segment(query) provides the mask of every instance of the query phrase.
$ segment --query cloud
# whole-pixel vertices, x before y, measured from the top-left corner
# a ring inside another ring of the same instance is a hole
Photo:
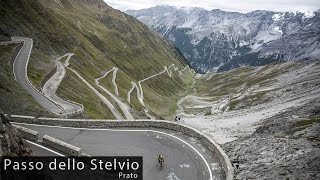
[[[103,0],[108,4],[113,7],[117,9],[123,10],[134,9],[143,9],[160,5],[168,5],[180,7],[184,6],[189,7],[200,7],[204,8],[208,10],[216,9],[220,9],[228,11],[247,12],[258,10],[283,11],[314,11],[320,9],[320,1],[312,0],[240,0],[242,1],[236,0],[223,0],[225,1],[217,0]]]

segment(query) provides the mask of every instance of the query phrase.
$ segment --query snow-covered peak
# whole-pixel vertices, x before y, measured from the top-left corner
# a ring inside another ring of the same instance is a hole
[[[283,30],[282,32],[281,27],[278,26],[274,28],[274,31],[280,33],[282,36],[283,32]]]
[[[182,6],[182,7],[179,8],[179,9],[184,11],[188,13],[194,9],[193,7]]]
[[[170,9],[170,7],[163,8],[159,7],[155,7],[148,10],[136,11],[130,12],[141,21],[157,31],[170,40],[178,47],[194,68],[202,72],[213,69],[220,66],[236,57],[253,52],[258,53],[264,50],[265,54],[276,54],[280,52],[286,54],[285,58],[292,58],[291,53],[302,52],[300,49],[295,50],[296,44],[303,42],[308,45],[307,47],[312,49],[318,44],[317,38],[313,38],[314,34],[318,33],[318,17],[320,18],[318,11],[314,13],[309,11],[299,12],[282,12],[260,11],[255,11],[248,13],[228,12],[217,9],[209,11],[204,9],[184,7]],[[282,40],[287,37],[287,42],[292,43],[288,45]],[[305,37],[311,37],[309,41],[305,42],[304,41]],[[298,33],[303,30],[302,36]],[[316,45],[309,46],[315,42]],[[280,48],[286,45],[286,48]]]
[[[315,16],[315,12],[314,11],[306,10],[308,11],[300,10],[298,11],[288,12],[294,15],[295,16],[299,14],[302,14],[302,18],[305,19],[311,18]]]
[[[304,14],[303,17],[303,18],[308,19],[306,18],[311,18],[315,16],[315,13],[312,11],[298,11]]]
[[[179,10],[183,11],[188,14],[195,13],[193,12],[197,12],[208,11],[202,8],[196,7],[190,7],[182,6],[184,7],[180,7]]]
[[[273,21],[279,21],[284,19],[285,13],[277,13],[279,14],[274,14],[272,17]]]

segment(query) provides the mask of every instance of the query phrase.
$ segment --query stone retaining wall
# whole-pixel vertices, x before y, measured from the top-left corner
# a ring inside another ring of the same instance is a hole
[[[42,139],[42,144],[65,153],[72,156],[90,156],[90,155],[83,153],[81,153],[81,148],[75,146],[62,141],[47,135],[44,135]],[[35,142],[39,140],[39,132],[17,125],[13,125],[21,134],[23,138],[28,140],[35,141]]]
[[[45,76],[42,80],[41,83],[41,89],[43,89],[43,88],[46,83],[57,71],[57,67],[56,67],[53,69],[47,74]]]
[[[21,134],[23,138],[29,140],[33,141],[37,141],[39,138],[39,133],[36,131],[23,127],[17,125],[13,125]]]
[[[229,158],[218,144],[206,135],[194,128],[184,125],[173,122],[168,121],[148,120],[137,120],[133,121],[123,120],[124,121],[118,120],[91,120],[69,119],[47,118],[23,118],[13,117],[12,120],[16,122],[37,124],[57,126],[73,127],[84,128],[141,128],[156,128],[167,129],[176,131],[181,132],[188,135],[198,139],[211,150],[214,155],[219,158],[220,161],[223,166],[224,171],[226,180],[230,180],[233,179],[233,168]]]
[[[62,141],[54,138],[50,136],[46,135],[43,136],[43,141],[42,143],[47,146],[50,147],[55,148],[53,149],[60,150],[62,152],[69,154],[67,155],[76,156],[80,156],[81,152],[81,148],[77,147]]]

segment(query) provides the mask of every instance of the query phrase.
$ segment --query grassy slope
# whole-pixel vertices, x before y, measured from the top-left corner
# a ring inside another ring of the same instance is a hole
[[[223,96],[229,96],[240,92],[244,92],[248,89],[254,86],[261,85],[267,86],[271,81],[271,79],[279,75],[288,71],[294,64],[283,64],[284,67],[278,68],[282,65],[278,63],[275,63],[261,67],[257,72],[256,68],[248,67],[244,67],[236,69],[229,72],[213,73],[205,75],[198,79],[196,85],[197,95],[202,96],[219,98]],[[263,92],[250,93],[240,100],[236,99],[231,99],[228,105],[230,110],[242,108],[242,104],[248,106],[253,105],[264,98],[267,91],[261,91]]]
[[[71,58],[71,67],[76,70],[90,83],[94,86],[94,79],[101,76],[105,72],[115,66],[119,68],[117,81],[121,99],[126,100],[126,94],[131,86],[130,81],[136,82],[149,76],[162,71],[164,67],[173,64],[182,69],[185,65],[183,60],[175,50],[173,46],[135,19],[109,7],[98,0],[83,1],[77,0],[62,1],[62,6],[51,0],[32,0],[28,1],[16,0],[6,0],[0,2],[0,30],[1,38],[17,35],[30,37],[34,38],[34,48],[32,52],[28,73],[30,78],[35,85],[39,88],[42,79],[53,67],[52,61],[56,58],[69,52],[74,52],[75,56]],[[189,86],[191,73],[185,73],[184,77],[175,76],[171,79],[164,75],[148,81],[143,86],[148,106],[160,116],[167,116],[174,113],[177,96],[184,95]],[[68,77],[62,83],[58,91],[59,96],[81,103],[90,108],[85,108],[85,116],[95,118],[112,118],[110,111],[99,103],[92,103],[98,101],[88,88],[75,77],[72,73],[68,72]],[[132,104],[137,112],[141,107],[138,103],[137,98],[132,97]],[[112,90],[111,82],[103,84]],[[5,18],[10,17],[10,22]]]
[[[304,130],[305,129],[311,126],[315,123],[320,123],[320,116],[313,116],[311,117],[309,118],[311,119],[307,119],[300,121],[296,122],[292,128],[288,131],[288,133],[293,134],[298,131]],[[318,137],[314,137],[309,140],[315,140],[320,141],[320,138]]]
[[[0,46],[0,65],[1,63],[0,70],[0,95],[1,93],[0,100],[0,109],[7,113],[14,114],[34,115],[38,116],[39,115],[43,115],[47,116],[50,114],[41,107],[33,100],[32,96],[27,93],[14,79],[12,71],[12,62],[21,47],[20,43],[8,45]]]

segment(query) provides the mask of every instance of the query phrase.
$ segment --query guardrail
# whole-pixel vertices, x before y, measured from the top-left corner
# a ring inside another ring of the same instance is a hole
[[[36,131],[20,126],[16,125],[13,125],[21,134],[23,138],[28,139],[26,140],[37,141],[39,138],[39,133]]]
[[[18,44],[21,42],[17,41],[2,41],[1,40],[0,45],[5,45],[14,44]]]
[[[74,156],[91,156],[89,155],[81,152],[81,148],[75,146],[60,140],[47,135],[44,135],[42,138],[42,144],[52,148],[56,150],[58,150],[69,155]],[[24,139],[30,140],[36,142],[39,140],[39,132],[14,124],[13,127],[15,127],[20,133]]]
[[[118,120],[94,120],[70,119],[48,118],[20,118],[16,116],[11,116],[11,120],[15,122],[24,123],[28,123],[44,125],[61,126],[69,127],[88,128],[149,128],[156,128],[167,129],[175,131],[181,132],[188,135],[200,140],[203,144],[207,146],[210,151],[217,157],[223,166],[223,169],[225,173],[225,180],[232,180],[234,171],[229,158],[218,144],[208,136],[196,129],[188,126],[169,121],[149,120],[122,120],[124,121]]]
[[[75,146],[62,141],[47,135],[44,135],[42,141],[43,144],[49,147],[51,147],[60,151],[68,154],[72,156],[80,156],[81,154],[81,148]]]
[[[66,113],[64,113],[58,117],[62,117],[66,118],[74,116],[72,115],[77,115],[82,113],[84,110],[84,106],[82,104],[65,99],[61,97],[56,94],[56,90],[55,89],[54,95],[60,99],[74,105],[76,105],[80,107],[81,108],[72,112]],[[52,78],[52,76],[56,73],[58,69],[57,70],[57,66],[55,66],[55,68],[48,73],[43,79],[41,82],[41,89],[43,90],[44,85],[45,85],[50,78]],[[58,87],[62,81],[61,80],[57,86]],[[47,97],[50,99],[52,98]]]
[[[13,42],[18,42],[22,43],[23,41],[23,45],[18,54],[20,54],[21,51],[25,45],[25,43],[26,39],[29,39],[31,42],[31,48],[30,48],[26,64],[28,64],[25,67],[25,77],[27,82],[33,90],[40,94],[41,95],[45,98],[52,102],[54,104],[60,109],[63,110],[63,108],[47,97],[40,91],[34,86],[33,85],[30,81],[27,74],[27,68],[29,61],[31,52],[33,45],[33,41],[31,38],[24,38],[20,39],[18,39],[22,37],[11,37]],[[14,60],[13,67],[13,73],[16,80],[16,78],[14,69],[15,63],[15,61]],[[56,112],[55,114],[59,116],[58,112],[57,114]]]
[[[65,109],[52,100],[34,86],[29,79],[27,73],[27,68],[29,61],[31,53],[33,46],[33,40],[32,38],[18,37],[14,37],[16,36],[10,38],[12,39],[11,43],[23,43],[23,45],[18,53],[19,54],[25,45],[26,41],[29,40],[31,41],[31,47],[29,51],[25,68],[25,77],[27,82],[34,91],[35,91],[45,98],[50,101],[54,104],[61,110],[63,111]],[[76,115],[82,113],[84,109],[84,106],[78,103],[75,103],[71,101],[68,101],[69,103],[73,103],[81,107],[78,111],[66,113],[61,114],[53,112],[56,115],[60,117],[66,117]],[[13,74],[16,80],[14,69],[15,61],[14,59],[14,61],[12,66],[13,70]],[[6,41],[5,44],[8,43],[10,43],[10,41]]]

